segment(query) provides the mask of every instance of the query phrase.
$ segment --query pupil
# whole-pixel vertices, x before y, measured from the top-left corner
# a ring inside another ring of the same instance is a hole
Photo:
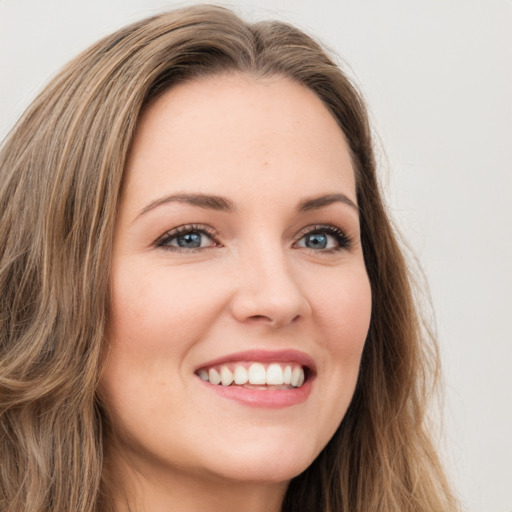
[[[197,248],[201,246],[201,235],[198,233],[189,233],[182,235],[177,238],[177,243],[179,247],[190,248]]]
[[[326,247],[327,245],[327,236],[324,234],[319,233],[317,234],[313,234],[308,237],[306,242],[306,246],[310,248],[318,249],[322,249]]]

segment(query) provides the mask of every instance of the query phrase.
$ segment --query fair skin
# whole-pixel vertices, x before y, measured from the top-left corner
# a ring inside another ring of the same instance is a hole
[[[311,464],[339,426],[353,395],[371,313],[371,294],[361,248],[354,174],[345,137],[328,110],[310,90],[281,77],[257,79],[234,74],[211,77],[177,86],[156,100],[142,115],[129,158],[116,228],[112,266],[111,309],[106,363],[99,387],[117,436],[106,448],[107,469],[117,484],[117,508],[124,512],[126,500],[135,511],[279,511],[289,481]],[[263,368],[263,382],[235,384],[232,378],[256,375]]]

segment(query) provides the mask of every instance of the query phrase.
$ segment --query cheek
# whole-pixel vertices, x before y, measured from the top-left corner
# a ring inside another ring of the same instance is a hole
[[[191,277],[185,272],[166,271],[151,272],[151,268],[142,273],[136,269],[131,273],[129,267],[113,278],[109,337],[113,343],[122,343],[146,353],[150,358],[152,349],[159,350],[161,355],[174,355],[201,337],[212,324],[222,308],[222,301],[217,288],[210,282],[206,283],[196,275]]]
[[[321,399],[316,415],[317,421],[322,424],[322,436],[319,443],[320,449],[330,439],[342,421],[351,401],[356,387],[362,354],[370,323],[372,301],[370,284],[364,267],[355,266],[340,270],[340,274],[331,279],[329,286],[325,286],[322,290],[318,288],[312,296],[316,301],[313,307],[316,317],[317,333],[317,343],[321,346],[324,356],[321,364],[318,368],[317,391]],[[323,374],[328,378],[320,378]],[[339,282],[338,286],[332,285]]]
[[[316,293],[317,301],[315,308],[320,322],[326,335],[324,339],[324,345],[331,351],[350,358],[356,358],[358,363],[368,331],[371,317],[372,301],[370,284],[364,268],[357,268],[353,271],[347,272],[338,280],[333,280],[323,293]],[[333,285],[334,282],[340,282],[338,286]]]
[[[105,364],[100,383],[100,394],[119,428],[136,429],[131,434],[144,436],[144,426],[136,420],[141,408],[144,412],[143,416],[164,422],[166,414],[183,406],[184,393],[179,392],[190,373],[187,356],[194,346],[204,338],[218,316],[222,306],[216,286],[206,286],[204,279],[181,274],[171,267],[157,270],[146,264],[145,271],[139,262],[129,265],[118,265],[112,277],[110,314],[106,336]]]

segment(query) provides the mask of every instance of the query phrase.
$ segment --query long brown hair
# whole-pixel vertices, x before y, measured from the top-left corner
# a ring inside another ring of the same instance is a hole
[[[372,287],[373,311],[355,395],[339,429],[314,463],[290,483],[283,511],[354,512],[425,512],[455,510],[455,505],[426,427],[426,403],[439,363],[435,344],[421,324],[413,297],[410,276],[379,192],[370,127],[363,100],[346,76],[316,41],[295,28],[281,22],[246,23],[224,7],[195,6],[149,18],[119,31],[97,43],[66,66],[31,105],[4,144],[0,154],[0,509],[5,512],[78,511],[90,512],[110,509],[108,489],[101,476],[105,420],[96,393],[108,307],[109,273],[114,224],[125,162],[141,110],[159,94],[180,82],[218,73],[240,72],[258,76],[282,75],[301,83],[318,95],[338,122],[348,140],[355,169],[365,263]]]

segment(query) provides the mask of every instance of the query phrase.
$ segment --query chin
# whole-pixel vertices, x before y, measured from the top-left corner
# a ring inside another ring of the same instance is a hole
[[[287,456],[278,455],[264,459],[237,461],[232,464],[224,463],[221,468],[216,468],[215,473],[222,478],[233,481],[239,482],[262,483],[271,483],[288,482],[301,473],[311,464],[312,460],[296,457],[291,454]]]
[[[307,469],[317,456],[323,447],[315,445],[309,441],[309,445],[301,436],[295,436],[295,442],[289,443],[293,433],[286,436],[278,436],[271,440],[268,435],[259,441],[238,445],[232,442],[224,453],[216,451],[209,470],[226,479],[237,481],[275,483],[289,481]]]

